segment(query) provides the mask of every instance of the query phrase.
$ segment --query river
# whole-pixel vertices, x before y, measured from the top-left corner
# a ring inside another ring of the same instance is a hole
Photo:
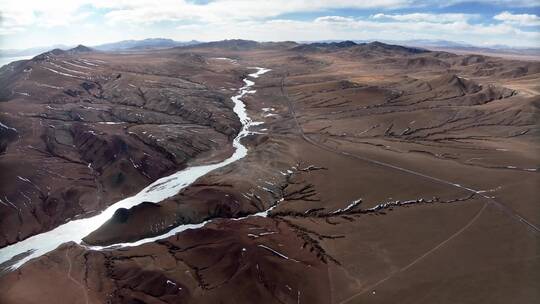
[[[75,242],[81,244],[83,238],[98,228],[114,215],[119,208],[130,208],[146,201],[157,203],[175,195],[201,177],[212,171],[230,164],[246,156],[247,150],[240,140],[249,134],[249,129],[253,122],[248,116],[245,106],[241,98],[256,91],[249,90],[256,83],[248,78],[256,78],[271,70],[255,66],[256,71],[243,80],[245,85],[239,89],[238,94],[230,98],[234,103],[233,111],[238,115],[243,127],[233,141],[234,153],[228,158],[219,163],[189,167],[183,170],[157,180],[133,196],[124,199],[110,206],[99,214],[88,218],[73,220],[59,226],[52,230],[38,234],[16,243],[0,249],[0,264],[13,260],[15,261],[10,268],[14,270],[30,260],[52,251],[60,245],[67,242]],[[168,237],[184,230],[203,226],[207,222],[198,224],[181,225],[162,235],[130,243],[116,244],[107,247],[134,246]],[[268,210],[255,215],[265,216]],[[98,250],[105,247],[88,247],[94,250]]]

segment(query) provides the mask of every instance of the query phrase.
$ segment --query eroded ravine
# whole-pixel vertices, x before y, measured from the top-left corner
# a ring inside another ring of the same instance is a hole
[[[241,143],[241,139],[248,135],[252,121],[248,115],[245,106],[241,98],[248,94],[255,93],[251,89],[255,82],[245,77],[244,81],[245,85],[239,89],[238,94],[231,98],[234,104],[233,110],[239,118],[242,124],[242,128],[233,141],[234,153],[228,158],[219,163],[190,167],[183,170],[157,180],[133,196],[124,199],[112,205],[96,216],[88,218],[73,220],[57,227],[52,230],[31,237],[0,249],[0,264],[8,262],[11,269],[15,269],[32,259],[52,251],[60,245],[67,242],[81,243],[83,238],[98,228],[112,217],[116,210],[123,208],[131,208],[143,202],[160,202],[178,193],[201,177],[212,171],[228,165],[241,159],[247,155],[247,148]],[[203,226],[206,222],[198,224],[181,225],[160,236],[144,239],[131,243],[115,244],[111,246],[134,246],[164,238],[184,230]],[[248,75],[249,78],[256,78],[271,70],[255,66],[256,72]],[[265,215],[269,210],[258,213],[257,215]],[[99,249],[104,247],[90,247],[94,249]]]

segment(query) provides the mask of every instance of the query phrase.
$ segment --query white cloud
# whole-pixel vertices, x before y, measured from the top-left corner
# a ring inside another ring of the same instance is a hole
[[[540,19],[537,15],[531,14],[513,14],[509,12],[505,11],[493,17],[496,20],[511,24],[514,24],[522,26],[539,26],[540,24]]]
[[[235,37],[259,40],[313,40],[336,39],[437,39],[458,40],[473,43],[494,43],[538,45],[539,32],[525,31],[519,26],[538,25],[538,16],[525,14],[515,15],[507,12],[494,16],[495,20],[502,21],[495,24],[472,23],[480,15],[470,14],[448,13],[443,14],[425,13],[428,8],[454,4],[462,0],[448,0],[442,4],[426,0],[388,0],[370,1],[348,0],[267,0],[263,1],[243,0],[216,0],[206,3],[196,3],[191,0],[92,0],[0,0],[0,34],[3,41],[8,41],[11,47],[19,47],[14,41],[30,44],[37,38],[54,43],[66,43],[63,39],[69,31],[71,41],[81,39],[78,43],[85,43],[122,38],[169,37],[179,39],[215,40]],[[325,16],[306,21],[288,20],[282,17],[287,14],[313,12],[319,13],[338,9],[380,9],[381,13],[362,18],[334,15]],[[418,9],[416,13],[399,14],[388,12],[394,8]],[[496,2],[520,6],[527,5],[527,1],[510,0]],[[99,16],[105,23],[91,23],[88,17],[92,13]],[[168,21],[178,26],[161,26],[160,21]],[[37,37],[37,33],[46,33],[45,38]],[[100,31],[87,31],[93,27]]]
[[[448,13],[439,14],[423,13],[397,14],[387,14],[379,13],[371,16],[372,19],[383,20],[393,20],[407,22],[425,22],[440,23],[461,22],[465,22],[471,19],[480,17],[478,15],[470,14]]]
[[[446,7],[458,4],[469,3],[474,3],[472,2],[481,3],[486,3],[490,5],[502,6],[507,7],[539,7],[540,5],[537,0],[473,0],[475,1],[467,0],[447,0],[440,3],[440,6]],[[426,0],[424,1],[418,1],[429,4],[431,0]]]
[[[204,4],[197,4],[185,1],[161,0],[158,5],[154,5],[154,1],[148,0],[139,0],[135,1],[122,1],[112,5],[107,1],[93,2],[96,7],[106,7],[115,9],[105,16],[112,22],[124,22],[147,23],[168,20],[196,20],[210,22],[237,20],[246,20],[270,18],[289,13],[322,11],[332,9],[348,8],[353,9],[382,8],[396,8],[411,4],[413,0],[387,0],[373,1],[339,0],[330,1],[320,0],[269,0],[263,1],[241,0],[217,0]]]
[[[208,3],[196,3],[192,1],[184,0],[125,0],[111,1],[107,0],[0,0],[0,33],[12,33],[21,31],[32,26],[43,26],[48,27],[68,25],[84,19],[92,8],[106,9],[111,10],[103,16],[111,24],[123,23],[136,24],[149,24],[161,21],[191,21],[210,22],[259,19],[274,17],[288,13],[322,11],[330,9],[351,8],[357,9],[374,8],[395,8],[409,5],[415,0],[385,0],[373,1],[339,0],[330,1],[324,0],[265,0],[261,1],[243,0],[215,0]]]
[[[354,22],[354,18],[349,17],[337,16],[322,16],[324,17],[319,17],[314,20],[316,22],[321,22],[340,23],[347,23]]]
[[[92,13],[80,11],[80,9],[88,0],[52,1],[12,0],[0,0],[0,33],[5,34],[13,33],[22,31],[29,27],[34,26],[45,27],[64,26],[85,19]]]
[[[252,21],[223,23],[219,25],[219,32],[213,24],[182,25],[178,27],[177,39],[186,40],[192,39],[207,40],[218,40],[226,38],[238,38],[268,41],[296,40],[298,41],[335,39],[340,40],[359,40],[368,39],[395,40],[418,39],[441,39],[467,42],[473,44],[500,44],[502,40],[507,45],[537,46],[540,37],[540,33],[523,31],[508,24],[485,25],[481,24],[472,24],[465,22],[437,23],[424,21],[418,22],[409,22],[397,21],[381,22],[371,19],[359,19],[337,16],[325,16],[309,21],[286,20]]]
[[[207,3],[197,3],[191,0],[125,0],[0,0],[1,19],[0,24],[0,31],[5,32],[21,31],[31,26],[58,26],[72,24],[77,21],[84,20],[85,13],[80,10],[95,8],[104,8],[111,11],[104,16],[111,23],[149,24],[161,21],[190,21],[213,22],[233,20],[246,20],[272,18],[283,14],[303,12],[318,12],[333,9],[369,9],[378,8],[389,9],[418,7],[442,7],[466,2],[470,0],[450,0],[436,3],[430,0],[385,0],[369,1],[347,0],[214,0]],[[430,14],[418,13],[401,15],[379,14],[373,18],[387,18],[402,21],[418,21],[441,22],[464,21],[472,16],[465,14]],[[479,2],[484,2],[509,7],[540,6],[536,0],[475,0]],[[524,14],[524,15],[512,15],[525,19],[537,16]],[[510,20],[507,22],[520,22]]]

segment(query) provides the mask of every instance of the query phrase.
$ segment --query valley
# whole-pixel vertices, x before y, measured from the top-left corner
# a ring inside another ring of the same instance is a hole
[[[540,297],[539,229],[540,207],[538,203],[540,63],[479,55],[464,55],[379,43],[332,42],[307,44],[229,40],[164,49],[119,53],[98,51],[82,46],[65,51],[56,49],[27,60],[13,62],[0,69],[0,303],[373,303],[477,303],[479,298],[489,303],[531,302]]]

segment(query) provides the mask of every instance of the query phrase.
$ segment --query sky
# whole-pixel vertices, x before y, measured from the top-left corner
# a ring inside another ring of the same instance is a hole
[[[0,49],[19,49],[60,44],[69,45],[94,45],[122,40],[163,37],[183,41],[191,40],[208,41],[237,38],[264,41],[367,40],[398,40],[429,39],[459,41],[480,46],[503,45],[526,47],[540,47],[540,0],[447,0],[443,1],[421,0],[215,0],[0,0]]]

